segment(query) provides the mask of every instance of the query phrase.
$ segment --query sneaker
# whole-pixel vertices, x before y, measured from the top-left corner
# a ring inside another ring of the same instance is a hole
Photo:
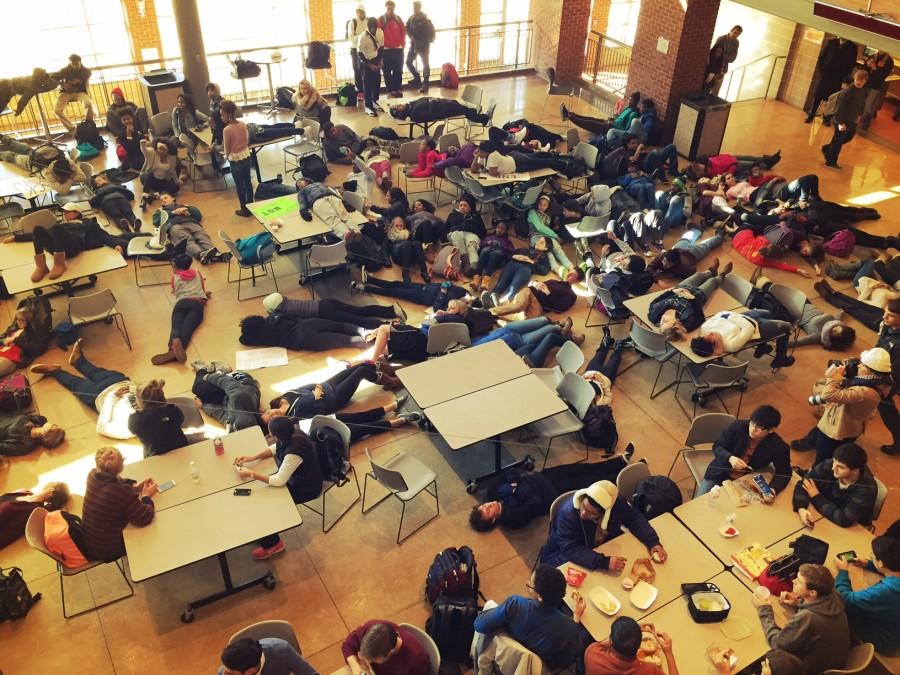
[[[608,349],[614,346],[615,342],[611,335],[610,330],[608,326],[603,326],[602,328],[603,336],[600,347]]]
[[[731,273],[733,269],[733,264],[730,260],[720,271],[719,276],[723,278]]]
[[[385,112],[383,108],[376,102],[374,102],[372,108],[377,112],[381,113]]]
[[[900,446],[892,445],[881,445],[880,449],[882,453],[892,456],[900,455]]]
[[[424,421],[425,418],[422,412],[414,411],[412,412],[399,414],[397,417],[406,421],[409,423],[420,424]]]
[[[485,309],[489,309],[495,306],[495,304],[493,301],[493,293],[487,291],[483,291],[480,295],[480,300],[482,305]]]
[[[213,364],[200,360],[194,360],[189,364],[192,371],[196,372],[202,370],[208,372],[212,372],[216,369]]]
[[[351,293],[357,292],[362,293],[366,291],[365,285],[359,282],[351,281],[350,286]]]
[[[176,354],[170,350],[163,353],[157,354],[151,357],[151,363],[154,365],[161,365],[172,362],[176,360]]]
[[[72,346],[70,353],[68,357],[68,361],[69,365],[74,365],[77,360],[83,356],[83,338],[78,338]]]
[[[795,358],[790,356],[784,355],[777,355],[773,360],[771,364],[773,369],[778,368],[784,368],[789,367],[794,364]]]
[[[763,343],[756,346],[753,354],[754,358],[760,358],[772,352],[772,346],[767,343]]]
[[[403,393],[395,396],[395,401],[397,410],[401,409],[406,403],[409,399],[409,393]],[[384,373],[388,374],[385,370]]]
[[[252,556],[255,560],[260,561],[267,559],[277,554],[282,553],[285,549],[285,545],[283,541],[279,540],[275,545],[269,548],[265,548],[261,546],[256,547],[252,552]]]
[[[236,216],[237,215],[241,217],[252,217],[253,214],[245,207],[242,207],[234,212]]]
[[[221,361],[217,361],[213,360],[209,365],[214,371],[219,372],[226,374],[233,372],[233,368],[229,365]]]
[[[626,461],[630,461],[635,451],[635,447],[633,443],[629,442],[626,447],[624,453],[624,458]]]

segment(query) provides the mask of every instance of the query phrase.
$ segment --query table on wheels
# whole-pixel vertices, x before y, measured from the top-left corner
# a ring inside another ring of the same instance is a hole
[[[46,276],[38,282],[31,281],[31,275],[34,269],[32,244],[23,244],[31,251],[28,255],[30,262],[3,270],[2,275],[8,291],[12,295],[31,291],[40,296],[48,286],[54,286],[58,289],[50,294],[63,293],[72,296],[75,290],[94,286],[98,275],[128,266],[126,260],[113,248],[103,247],[84,251],[77,256],[67,260],[67,270],[59,278],[51,279]],[[19,246],[19,244],[5,244],[2,246]],[[88,280],[82,283],[77,283],[84,278]]]

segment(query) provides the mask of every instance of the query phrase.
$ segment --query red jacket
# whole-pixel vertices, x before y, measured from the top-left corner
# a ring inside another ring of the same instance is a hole
[[[382,29],[384,36],[384,48],[387,49],[405,48],[406,29],[405,25],[398,15],[395,14],[389,22],[386,15],[383,15],[378,19],[377,26]]]
[[[707,175],[710,177],[732,172],[737,168],[737,157],[727,154],[720,154],[708,157]]]
[[[775,268],[791,272],[798,272],[798,267],[775,260],[766,259],[759,252],[760,249],[772,243],[763,235],[755,236],[750,229],[739,230],[732,240],[732,248],[739,253],[753,264],[758,266]]]

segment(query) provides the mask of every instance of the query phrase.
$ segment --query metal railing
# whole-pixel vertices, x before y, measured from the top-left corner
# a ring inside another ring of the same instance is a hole
[[[592,83],[614,94],[619,95],[623,94],[626,88],[633,47],[608,37],[596,31],[590,31],[586,45],[585,56],[583,68],[583,77]]]
[[[348,40],[326,41],[331,48],[331,68],[311,70],[304,66],[311,42],[286,45],[261,46],[247,49],[206,53],[210,80],[218,83],[224,96],[245,106],[270,103],[269,83],[265,64],[275,50],[282,54],[282,62],[270,65],[273,91],[282,86],[296,87],[301,78],[309,79],[322,93],[333,93],[340,83],[354,81]],[[442,63],[453,63],[461,77],[531,68],[533,30],[531,20],[521,21],[438,29],[430,50],[431,82],[439,81]],[[146,105],[139,77],[141,73],[160,68],[181,71],[181,57],[109,65],[93,66],[89,88],[96,110],[95,120],[99,126],[105,123],[105,113],[111,101],[111,89],[118,87],[122,89],[126,99]],[[20,97],[14,96],[6,109],[0,112],[0,132],[22,138],[39,137],[64,129],[54,113],[58,92],[52,91],[35,96],[17,117],[13,113]],[[231,63],[237,57],[260,62],[261,73],[258,77],[240,80],[233,77]],[[66,110],[67,117],[76,122],[85,118],[81,104],[70,103]],[[198,109],[206,111],[206,100],[195,100]],[[409,81],[410,75],[404,69],[404,82]],[[43,125],[41,110],[46,118],[47,130]]]
[[[787,56],[781,56],[770,53],[754,60],[731,69],[725,75],[720,89],[719,96],[731,102],[737,102],[769,98],[773,91],[777,94],[780,85]]]

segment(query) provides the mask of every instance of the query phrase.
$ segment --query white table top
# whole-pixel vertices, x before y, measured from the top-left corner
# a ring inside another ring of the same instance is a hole
[[[723,489],[718,499],[713,499],[710,493],[700,496],[675,508],[675,514],[726,566],[732,566],[730,555],[754,543],[767,547],[785,538],[796,534],[805,529],[792,509],[792,493],[798,477],[793,475],[790,483],[775,499],[771,504],[753,502],[746,506],[738,506]],[[731,513],[737,514],[735,527],[740,534],[727,539],[718,533],[718,529],[724,525],[726,516]]]
[[[255,455],[266,448],[267,444],[261,430],[256,426],[222,436],[224,452],[220,457],[215,454],[213,440],[209,439],[159,455],[151,457],[126,465],[124,475],[139,481],[151,477],[161,484],[173,479],[176,483],[174,487],[153,497],[157,512],[248,482],[240,477],[233,463],[235,457]],[[275,460],[267,459],[256,463],[254,469],[261,473],[275,472]],[[190,461],[196,462],[199,473],[199,483],[194,483],[190,477]]]
[[[557,175],[558,172],[548,167],[530,171],[497,176],[492,176],[485,172],[476,174],[469,170],[462,171],[466,177],[473,179],[480,183],[484,187],[489,187],[503,185],[511,183],[532,180],[536,178],[547,177]]]
[[[428,417],[451,448],[456,450],[567,410],[566,404],[535,375],[528,374],[427,408],[426,412]]]
[[[246,486],[252,489],[250,496],[236,496],[230,488],[157,512],[152,523],[142,528],[127,526],[123,533],[131,576],[134,581],[142,581],[208,558],[254,541],[262,537],[298,526],[302,520],[287,488],[272,488],[264,483],[255,481]]]
[[[416,403],[423,409],[529,374],[530,370],[521,358],[502,340],[496,340],[400,369],[397,375]]]
[[[126,260],[114,249],[105,247],[84,251],[74,258],[68,259],[66,272],[56,279],[50,279],[46,276],[40,281],[36,283],[31,281],[30,276],[34,270],[33,251],[29,255],[31,262],[15,267],[4,269],[2,275],[10,294],[16,294],[28,292],[37,289],[100,274],[127,266]],[[48,266],[52,266],[52,260],[48,256]],[[26,244],[30,249],[32,244]]]
[[[34,250],[32,242],[11,242],[9,243],[0,244],[0,270],[6,270],[27,265],[33,265],[34,255]]]
[[[300,216],[298,203],[295,195],[286,195],[248,204],[248,208],[262,225],[271,233],[278,243],[284,245],[308,239],[313,239],[331,232],[331,228],[312,211],[312,220],[307,222]],[[361,225],[369,220],[363,213],[353,212],[349,214],[350,222]],[[279,217],[284,224],[279,227],[273,227],[272,221]]]
[[[651,522],[668,554],[667,561],[663,564],[653,563],[657,576],[652,584],[658,589],[658,597],[648,609],[641,610],[630,602],[630,591],[624,589],[620,583],[627,577],[634,560],[648,557],[647,548],[633,535],[627,532],[599,546],[595,550],[606,555],[626,557],[628,562],[623,572],[589,571],[571,563],[560,565],[559,569],[565,574],[569,566],[588,573],[580,590],[587,606],[581,622],[596,641],[608,638],[612,622],[620,616],[627,616],[638,620],[682,596],[681,584],[707,581],[723,571],[723,564],[681,523],[670,512],[654,518]],[[590,600],[590,591],[599,586],[604,587],[622,603],[622,609],[612,617],[600,612]],[[569,587],[566,599],[571,608],[574,604]]]

